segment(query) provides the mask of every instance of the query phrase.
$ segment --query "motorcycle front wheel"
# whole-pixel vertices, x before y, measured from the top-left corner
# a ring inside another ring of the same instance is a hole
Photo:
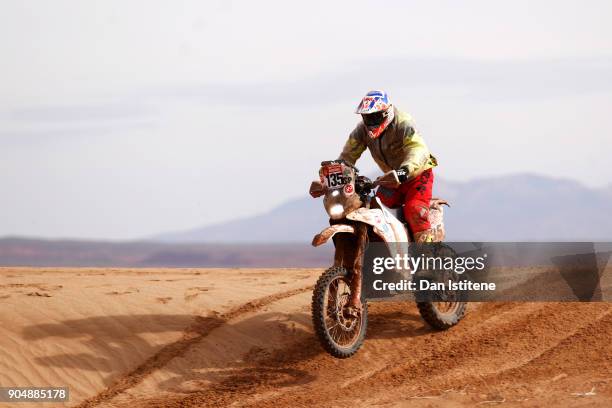
[[[363,344],[367,327],[368,316],[367,303],[362,299],[362,310],[359,317],[346,317],[343,312],[344,306],[348,303],[350,296],[350,284],[351,278],[349,273],[344,267],[331,267],[324,272],[318,280],[313,291],[312,302],[312,319],[315,332],[322,346],[328,353],[337,358],[348,358],[355,354]]]

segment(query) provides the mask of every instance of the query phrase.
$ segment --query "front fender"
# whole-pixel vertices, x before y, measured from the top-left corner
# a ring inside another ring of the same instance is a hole
[[[315,247],[319,246],[325,243],[336,234],[341,232],[348,233],[355,233],[354,227],[349,225],[343,224],[335,224],[328,227],[323,230],[318,234],[313,237],[312,244]]]
[[[408,240],[406,230],[402,223],[385,209],[376,208],[372,209],[363,208],[359,208],[346,216],[347,219],[367,224],[372,226],[374,232],[386,242],[408,243]]]
[[[398,255],[403,256],[408,253],[408,238],[406,230],[402,223],[385,209],[376,208],[372,209],[360,208],[347,215],[346,219],[364,223],[372,226],[373,230],[386,244],[389,251],[392,256]]]

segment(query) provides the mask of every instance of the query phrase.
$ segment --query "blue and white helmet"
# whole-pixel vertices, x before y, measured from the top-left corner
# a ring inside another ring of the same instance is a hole
[[[361,114],[369,114],[387,110],[392,105],[387,93],[382,90],[371,90],[363,97],[356,109],[354,113]]]
[[[355,112],[356,113],[361,115],[368,134],[373,140],[381,136],[381,135],[394,119],[394,110],[387,93],[382,90],[372,90],[365,95],[360,102]]]

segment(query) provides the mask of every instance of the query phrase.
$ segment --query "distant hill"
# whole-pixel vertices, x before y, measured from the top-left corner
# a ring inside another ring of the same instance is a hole
[[[450,201],[452,207],[446,211],[446,221],[448,240],[469,241],[612,241],[612,218],[609,213],[612,208],[612,186],[604,189],[592,189],[572,180],[551,178],[532,174],[521,174],[509,176],[479,179],[466,182],[449,182],[437,179],[434,194]],[[162,234],[152,239],[161,242],[223,242],[227,243],[248,242],[256,243],[275,242],[309,242],[312,236],[327,225],[327,217],[320,200],[304,197],[289,201],[268,212],[250,217],[189,230]]]
[[[154,241],[169,242],[224,242],[228,243],[251,242],[295,242],[310,243],[314,234],[315,234],[328,225],[328,218],[322,206],[322,201],[308,197],[291,200],[263,214],[190,230],[163,234],[152,238]]]
[[[332,247],[328,245],[324,248],[314,248],[307,244],[252,244],[248,245],[226,244],[172,244],[148,242],[115,242],[93,241],[49,240],[18,238],[0,238],[0,266],[30,266],[81,267],[320,267],[329,265],[332,254]]]

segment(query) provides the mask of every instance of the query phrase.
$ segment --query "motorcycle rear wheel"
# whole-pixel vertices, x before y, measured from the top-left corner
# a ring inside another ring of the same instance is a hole
[[[342,359],[350,357],[356,353],[363,344],[367,328],[368,316],[367,303],[362,298],[362,310],[358,318],[347,318],[343,313],[344,306],[348,301],[350,294],[350,284],[351,278],[349,273],[344,267],[331,267],[324,272],[318,280],[313,291],[312,302],[312,319],[315,332],[323,348],[334,357]]]
[[[446,330],[456,325],[465,316],[467,305],[464,292],[459,291],[445,290],[443,294],[439,292],[434,297],[438,301],[423,301],[417,302],[417,307],[422,318],[432,327],[439,330]],[[433,272],[429,270],[429,280],[445,282],[451,280],[458,281],[460,276],[453,272],[441,271]],[[434,250],[435,255],[439,257],[456,257],[457,255],[453,249],[443,243],[440,243],[428,249]]]
[[[417,302],[417,307],[422,318],[431,326],[439,330],[445,330],[459,323],[460,320],[464,317],[466,309],[466,302]]]

